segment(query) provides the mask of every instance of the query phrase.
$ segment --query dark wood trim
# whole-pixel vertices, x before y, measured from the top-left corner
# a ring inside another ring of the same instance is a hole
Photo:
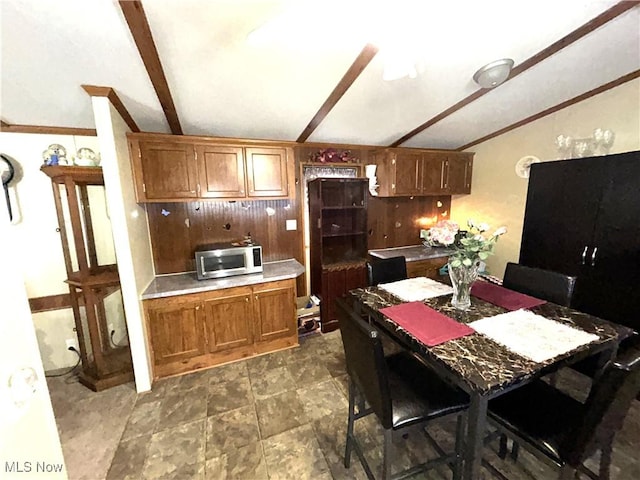
[[[32,313],[71,308],[71,304],[70,293],[60,294],[41,297],[30,298],[29,301],[30,308]]]
[[[335,88],[298,138],[297,142],[304,143],[333,108],[375,56],[378,52],[378,48],[371,44],[367,44],[358,56]]]
[[[592,32],[596,29],[629,10],[637,6],[640,2],[623,0],[604,12],[523,62],[513,68],[508,78],[503,84],[554,54]],[[468,96],[429,120],[412,130],[388,146],[393,147],[397,147],[411,138],[425,130],[436,123],[486,94],[493,89],[485,89],[483,88]]]
[[[173,134],[180,135],[183,133],[177,113],[167,81],[144,9],[140,0],[120,0],[119,3],[132,35],[164,112],[168,123]]]
[[[636,78],[640,77],[640,70],[636,70],[628,74],[568,100],[551,107],[517,122],[457,148],[459,152],[490,139],[498,136],[551,114],[606,91],[621,85]]]
[[[14,133],[43,134],[68,135],[83,136],[97,136],[97,131],[94,129],[79,128],[71,127],[36,126],[32,125],[10,125],[3,122],[1,127],[3,132]]]
[[[0,120],[0,127],[4,128],[6,127],[10,127],[10,125],[3,120]]]
[[[107,97],[108,99],[121,116],[125,122],[133,132],[140,132],[140,130],[133,118],[129,113],[115,91],[112,87],[108,87],[89,85],[82,85],[82,87],[90,96]]]

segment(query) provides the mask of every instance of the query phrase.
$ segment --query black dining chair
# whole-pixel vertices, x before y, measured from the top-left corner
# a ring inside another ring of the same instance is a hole
[[[369,286],[374,286],[383,283],[390,283],[396,281],[402,280],[407,278],[406,258],[402,255],[397,257],[385,258],[376,258],[371,261],[367,262],[367,277]]]
[[[562,274],[558,272],[530,267],[510,262],[506,266],[503,281],[503,287],[564,306],[571,306],[572,299],[576,281],[576,277]]]
[[[621,427],[633,400],[640,391],[640,348],[630,348],[606,366],[601,376],[596,380],[585,403],[580,402],[544,382],[539,380],[490,401],[488,414],[491,423],[504,433],[514,439],[514,445],[521,444],[526,447],[534,454],[560,467],[559,479],[573,478],[577,470],[594,479],[604,480],[609,478],[609,473],[614,436]],[[585,467],[583,463],[599,449],[601,453],[598,474]],[[506,458],[506,442],[501,442],[499,456]]]
[[[375,478],[354,432],[355,421],[374,413],[384,429],[382,479],[403,478],[448,462],[452,468],[455,478],[460,478],[464,430],[463,413],[469,406],[469,398],[465,393],[447,385],[432,371],[411,354],[405,351],[388,357],[384,356],[379,332],[355,313],[343,299],[337,299],[336,304],[345,354],[346,366],[349,377],[349,409],[344,464],[349,469],[352,450],[356,453],[369,479]],[[447,454],[423,428],[427,439],[440,456],[391,476],[393,435],[415,426],[424,424],[432,420],[454,414],[458,414],[455,448],[453,453]]]

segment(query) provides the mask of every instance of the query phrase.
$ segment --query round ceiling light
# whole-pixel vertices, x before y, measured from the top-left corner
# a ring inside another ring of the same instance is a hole
[[[504,82],[508,77],[514,64],[512,59],[505,58],[490,63],[480,68],[473,76],[474,81],[483,88],[493,88]]]

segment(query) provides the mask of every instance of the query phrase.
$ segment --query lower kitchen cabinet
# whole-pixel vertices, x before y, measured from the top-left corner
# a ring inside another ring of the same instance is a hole
[[[250,286],[238,287],[143,301],[154,368],[154,379],[181,373],[185,373],[260,354],[292,347],[298,345],[295,296],[295,280],[282,280]]]
[[[448,262],[448,257],[441,257],[422,260],[410,261],[407,262],[407,275],[409,278],[418,277],[438,278],[439,274],[439,269]]]

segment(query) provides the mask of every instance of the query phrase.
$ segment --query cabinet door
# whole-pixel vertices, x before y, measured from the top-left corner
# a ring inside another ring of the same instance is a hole
[[[211,353],[253,344],[252,325],[253,310],[251,303],[251,289],[247,288],[231,289],[216,297],[204,301],[205,317],[204,321],[207,349]]]
[[[287,151],[283,148],[246,148],[247,186],[248,189],[247,196],[252,197],[287,197],[289,188],[288,181],[287,158]]]
[[[467,194],[471,193],[472,157],[468,154],[451,155],[448,155],[446,174],[447,172],[446,188],[449,194]]]
[[[396,196],[406,196],[417,195],[421,193],[422,177],[422,153],[395,153],[395,189],[393,189]]]
[[[407,262],[407,275],[409,278],[418,277],[428,277],[437,279],[439,276],[439,269],[448,262],[447,257],[440,257],[438,258]]]
[[[254,287],[253,293],[255,342],[259,342],[266,341],[281,337],[285,337],[297,334],[295,299],[295,290],[293,281],[283,281],[265,284],[259,287]]]
[[[589,251],[583,275],[579,279],[576,306],[581,310],[636,329],[640,328],[640,263],[640,192],[638,188],[638,178],[640,178],[640,153],[632,152],[627,154],[612,155],[607,158],[608,176],[603,190],[592,247]]]
[[[199,174],[200,196],[207,198],[232,198],[245,197],[245,176],[243,148],[239,147],[218,145],[196,145],[196,151]]]
[[[166,200],[197,197],[197,170],[195,162],[195,155],[193,145],[167,142],[146,142],[142,141],[139,145],[143,184],[143,195],[145,200]],[[141,195],[137,198],[141,201]]]
[[[185,301],[181,299],[169,299],[154,302],[153,306],[147,307],[147,316],[155,366],[186,360],[204,354],[205,348],[203,329],[202,307],[200,301]]]
[[[423,155],[422,191],[423,194],[428,194],[435,195],[447,193],[447,155],[443,153],[433,152],[425,152]]]
[[[556,271],[570,275],[578,275],[582,273],[583,255],[586,264],[591,250],[594,229],[602,192],[602,184],[606,176],[605,165],[598,158],[547,162],[532,165],[530,174],[519,263],[529,266]]]

